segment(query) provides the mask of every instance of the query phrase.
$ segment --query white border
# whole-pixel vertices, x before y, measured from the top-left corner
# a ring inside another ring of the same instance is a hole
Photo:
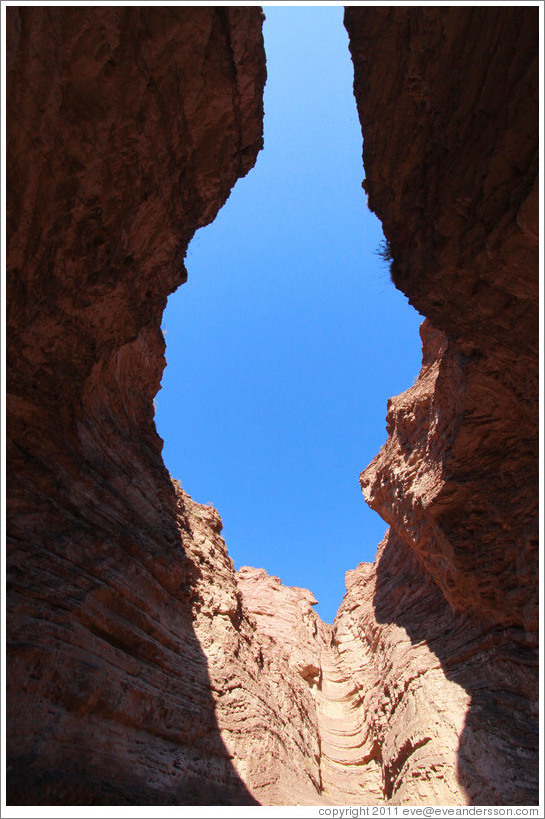
[[[6,459],[5,455],[6,439],[6,279],[6,222],[4,206],[6,199],[6,112],[4,102],[6,98],[6,53],[5,42],[6,8],[2,2],[0,14],[2,38],[1,51],[1,84],[0,88],[1,136],[0,142],[1,150],[1,189],[0,198],[2,218],[0,227],[1,245],[1,261],[0,292],[1,316],[0,320],[1,336],[0,381],[1,387],[0,400],[0,514],[1,552],[1,567],[0,571],[1,581],[1,689],[0,706],[1,744],[0,757],[2,761],[0,776],[0,808],[5,805],[5,772],[6,746],[5,669],[6,623],[6,596],[5,592],[6,564],[5,534],[6,530]]]

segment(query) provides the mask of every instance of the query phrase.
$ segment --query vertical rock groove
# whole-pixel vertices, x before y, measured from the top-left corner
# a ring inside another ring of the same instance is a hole
[[[374,563],[346,572],[347,593],[332,627],[319,621],[311,591],[286,587],[259,568],[233,569],[215,509],[194,503],[164,468],[151,405],[165,364],[160,319],[169,293],[185,280],[184,253],[195,230],[212,220],[238,178],[250,170],[262,145],[263,88],[266,74],[259,7],[7,8],[8,203],[7,498],[8,803],[14,805],[103,805],[534,804],[537,798],[537,109],[537,9],[525,7],[351,7],[344,13],[355,71],[354,90],[364,136],[365,189],[388,237],[394,282],[424,315],[422,370],[414,385],[388,403],[388,440],[360,478],[364,497],[390,524]]]

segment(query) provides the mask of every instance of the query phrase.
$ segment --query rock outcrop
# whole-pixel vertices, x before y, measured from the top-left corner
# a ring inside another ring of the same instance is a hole
[[[430,530],[418,540],[427,566],[455,608],[471,607],[493,622],[521,625],[535,639],[537,620],[538,352],[538,17],[536,8],[350,8],[345,15],[355,71],[355,93],[364,135],[364,160],[369,204],[382,221],[392,260],[391,271],[395,284],[407,294],[412,304],[448,337],[454,407],[436,405],[449,432],[443,438],[444,451],[432,454],[442,474],[429,514],[416,523]]]
[[[423,323],[423,368],[414,386],[388,404],[389,437],[384,448],[362,476],[363,491],[369,503],[392,523],[373,566],[364,564],[350,574],[348,592],[336,620],[336,641],[345,632],[351,635],[352,668],[360,661],[371,733],[380,739],[385,797],[398,804],[430,802],[440,804],[533,804],[537,796],[538,694],[537,679],[538,665],[532,636],[505,614],[503,623],[485,616],[478,606],[479,596],[468,589],[464,605],[454,606],[434,577],[437,543],[444,546],[443,567],[448,554],[444,536],[434,528],[434,507],[444,479],[443,464],[463,407],[463,372],[444,334]],[[470,557],[477,544],[468,543]],[[452,588],[461,594],[451,576]]]
[[[269,576],[264,570],[244,567],[237,572],[237,581],[246,617],[254,620],[260,634],[268,637],[286,658],[289,667],[304,679],[312,699],[312,710],[318,733],[321,795],[325,804],[378,804],[383,802],[381,769],[366,746],[366,716],[361,706],[363,692],[354,674],[353,658],[345,661],[345,645],[340,645],[331,626],[322,622],[312,607],[317,602],[311,593],[305,589],[284,586],[278,577]]]
[[[424,315],[422,372],[413,386],[388,404],[388,442],[360,478],[365,498],[391,525],[374,562],[347,572],[347,593],[332,627],[319,621],[311,592],[285,586],[261,569],[233,570],[216,510],[194,503],[164,469],[152,406],[165,362],[160,322],[167,295],[186,279],[183,258],[193,231],[212,220],[235,182],[251,168],[262,143],[262,92],[266,74],[259,7],[114,7],[7,8],[8,153],[7,560],[7,677],[8,803],[14,805],[533,804],[537,797],[537,9],[520,7],[349,7],[345,16],[355,71],[355,93],[364,132],[365,185],[370,205],[383,220],[394,281]]]
[[[464,613],[454,615],[442,592],[407,543],[391,528],[380,546],[374,564],[362,564],[347,575],[348,590],[335,622],[334,640],[357,685],[364,726],[361,760],[373,759],[377,772],[377,789],[382,800],[393,804],[477,805],[534,804],[537,798],[537,659],[518,630],[489,626]]]
[[[286,587],[262,570],[243,568],[236,574],[245,621],[254,621],[260,638],[270,638],[269,652],[279,652],[285,661],[284,680],[294,670],[308,683],[307,696],[299,688],[298,697],[317,726],[320,789],[312,804],[365,805],[401,805],[534,804],[537,776],[537,668],[535,656],[517,630],[487,626],[466,613],[454,614],[443,593],[406,542],[391,528],[380,545],[374,564],[364,563],[346,574],[347,593],[332,627],[322,623],[311,607],[313,599],[308,590]],[[292,804],[300,804],[298,791],[291,791]]]

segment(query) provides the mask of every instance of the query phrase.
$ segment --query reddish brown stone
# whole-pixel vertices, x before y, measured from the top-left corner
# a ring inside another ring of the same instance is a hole
[[[537,696],[538,394],[538,248],[537,199],[538,33],[536,8],[507,7],[350,8],[344,14],[355,68],[355,93],[364,135],[365,184],[371,207],[382,220],[392,256],[392,279],[429,320],[423,324],[424,366],[414,386],[388,403],[388,442],[360,478],[366,500],[392,525],[389,539],[373,570],[376,589],[370,609],[358,597],[357,585],[351,588],[339,615],[350,605],[363,644],[370,642],[361,623],[374,632],[373,641],[394,623],[404,627],[412,642],[423,641],[438,656],[444,675],[460,683],[471,698],[457,753],[459,797],[480,804],[534,804],[537,799]],[[392,798],[405,799],[414,772],[410,747],[389,781]],[[443,773],[417,775],[429,779],[430,795]]]
[[[152,402],[164,368],[164,343],[159,325],[168,294],[185,279],[184,254],[195,229],[211,221],[236,181],[250,169],[262,144],[262,95],[265,71],[260,8],[65,7],[8,8],[7,140],[8,458],[8,801],[12,804],[242,804],[254,801],[234,770],[218,729],[206,660],[192,625],[189,592],[192,571],[177,524],[175,492],[161,459],[162,443],[154,427]]]
[[[538,266],[537,183],[538,49],[537,8],[362,8],[350,7],[345,17],[355,69],[355,92],[364,134],[364,159],[369,203],[383,222],[393,258],[392,277],[414,305],[448,336],[450,374],[443,373],[434,407],[445,427],[440,458],[441,484],[426,520],[445,540],[428,565],[450,601],[482,610],[489,620],[520,624],[535,636],[537,626],[538,346]]]

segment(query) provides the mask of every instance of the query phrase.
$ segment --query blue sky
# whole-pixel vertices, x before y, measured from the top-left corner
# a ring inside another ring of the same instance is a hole
[[[387,524],[364,503],[357,478],[385,441],[386,400],[410,386],[420,367],[421,353],[418,329],[421,319],[390,281],[388,268],[376,252],[383,237],[379,221],[369,212],[361,185],[364,174],[361,157],[362,137],[352,90],[353,75],[341,7],[280,7],[265,7],[264,33],[268,72],[265,94],[265,146],[249,176],[239,181],[213,224],[197,232],[187,254],[188,282],[170,297],[163,323],[167,345],[167,366],[157,398],[156,420],[167,468],[197,502],[214,504],[224,520],[224,536],[236,568],[246,564],[264,568],[287,584],[311,588],[319,602],[317,613],[331,623],[344,593],[344,573],[362,561],[372,561]]]

